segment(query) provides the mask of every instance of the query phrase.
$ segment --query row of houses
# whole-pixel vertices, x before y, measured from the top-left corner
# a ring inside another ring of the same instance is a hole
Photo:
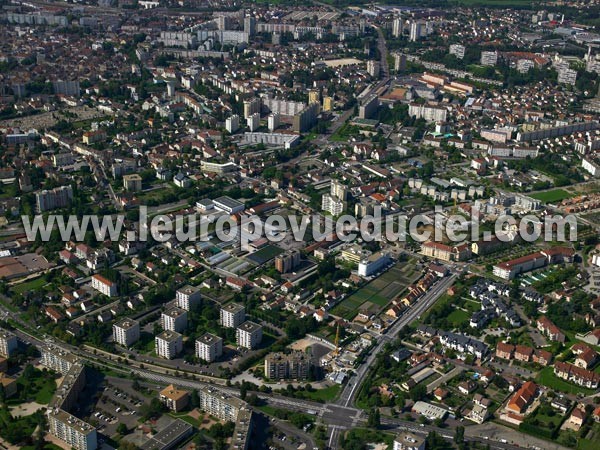
[[[535,349],[528,346],[510,344],[501,342],[497,344],[495,356],[502,359],[509,360],[515,359],[514,360],[522,362],[533,362],[545,366],[549,365],[552,361],[554,355],[548,351],[540,349]]]

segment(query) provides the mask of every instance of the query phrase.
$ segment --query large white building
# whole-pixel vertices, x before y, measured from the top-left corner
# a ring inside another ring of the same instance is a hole
[[[140,327],[139,322],[133,319],[128,318],[124,318],[113,325],[113,338],[115,342],[123,346],[128,347],[132,345],[139,340],[140,334]]]
[[[116,296],[118,293],[117,284],[98,274],[92,275],[92,287],[104,295],[111,297]]]
[[[199,304],[201,299],[201,295],[200,288],[195,286],[186,285],[176,291],[176,303],[178,307],[184,310],[188,311],[195,308]]]
[[[248,128],[252,132],[259,128],[260,124],[260,114],[258,113],[254,113],[251,115],[246,119]]]
[[[40,348],[42,357],[40,362],[43,366],[61,374],[66,375],[77,361],[77,358],[74,354],[66,352],[58,347],[53,347],[45,345]]]
[[[465,50],[466,50],[465,46],[460,44],[451,44],[449,48],[449,54],[454,55],[459,59],[463,59],[465,54]]]
[[[425,438],[416,435],[408,432],[404,432],[398,435],[394,441],[393,450],[425,450],[426,446]]]
[[[187,327],[188,318],[187,315],[187,311],[178,307],[174,307],[162,313],[161,318],[161,324],[164,330],[174,331],[180,333],[184,331]]]
[[[196,341],[195,346],[195,350],[196,356],[200,359],[208,362],[212,362],[218,358],[222,355],[223,345],[223,339],[217,336],[210,333],[206,333],[200,337]]]
[[[495,51],[483,51],[481,54],[481,65],[488,66],[495,66],[497,63],[498,57],[498,53]]]
[[[409,115],[417,118],[424,118],[428,122],[444,122],[447,120],[447,116],[448,112],[446,108],[432,105],[411,103],[409,106]]]
[[[225,126],[226,130],[230,133],[235,133],[239,128],[239,116],[237,115],[232,115],[226,119]]]
[[[95,450],[97,447],[97,433],[95,427],[83,421],[61,409],[48,412],[48,422],[50,433],[68,444],[69,448],[73,448],[77,450]]]
[[[262,327],[255,323],[250,321],[246,321],[239,326],[236,330],[236,341],[238,346],[250,349],[257,347],[262,341]]]
[[[279,113],[273,113],[268,116],[268,127],[269,131],[273,132],[275,130],[280,126],[280,117]]]
[[[16,336],[12,332],[5,330],[0,330],[0,356],[8,358],[17,350],[18,346],[18,340]]]
[[[245,321],[245,308],[243,305],[235,303],[230,303],[230,304],[223,306],[220,311],[220,322],[222,327],[229,328],[235,328],[241,324]]]
[[[172,359],[178,355],[183,349],[183,340],[181,334],[173,331],[166,330],[155,336],[155,345],[157,356],[167,359]]]
[[[358,265],[358,275],[364,277],[368,277],[372,275],[383,268],[391,261],[387,253],[380,252],[376,252],[363,259],[361,259]]]

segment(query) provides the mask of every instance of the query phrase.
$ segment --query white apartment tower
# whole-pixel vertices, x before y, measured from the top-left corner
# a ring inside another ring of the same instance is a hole
[[[217,336],[210,333],[206,333],[198,338],[195,343],[196,356],[203,361],[212,362],[214,361],[222,355],[223,347],[223,339]]]
[[[239,326],[236,330],[236,341],[238,346],[250,349],[257,347],[262,341],[262,327],[255,323],[250,321],[246,321]]]
[[[176,303],[178,307],[184,310],[188,311],[194,308],[199,305],[201,299],[201,295],[200,288],[194,286],[186,285],[176,291]]]
[[[125,347],[129,347],[139,340],[140,334],[140,327],[139,322],[133,319],[128,318],[124,318],[113,325],[113,338],[115,342]]]
[[[179,333],[183,332],[187,327],[188,318],[187,315],[187,311],[178,307],[174,307],[162,313],[161,318],[161,324],[164,330],[172,331]]]
[[[158,356],[166,359],[172,359],[176,357],[183,349],[183,344],[182,335],[179,333],[167,330],[166,330],[158,334],[155,338],[155,344],[156,352]]]
[[[220,313],[220,322],[223,327],[228,328],[235,328],[241,324],[245,321],[245,308],[243,305],[235,303],[231,303],[221,308]]]

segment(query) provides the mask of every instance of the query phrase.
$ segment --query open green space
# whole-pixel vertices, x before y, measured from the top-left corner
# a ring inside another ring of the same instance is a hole
[[[16,293],[21,294],[25,292],[38,290],[42,287],[48,283],[43,277],[40,277],[23,283],[18,284],[12,287],[12,290]]]
[[[568,198],[572,196],[570,193],[563,189],[556,189],[548,191],[531,194],[531,197],[542,201],[548,203],[558,202],[564,199]]]
[[[463,324],[464,323],[469,321],[470,317],[468,313],[464,311],[459,309],[456,309],[449,314],[448,319],[454,326],[458,326]]]
[[[39,370],[30,365],[27,365],[21,376],[17,380],[17,395],[11,398],[6,402],[9,404],[16,404],[28,401],[35,401],[41,404],[48,404],[56,390],[55,374],[51,372]]]
[[[568,382],[557,377],[554,373],[552,367],[546,367],[539,372],[537,377],[536,382],[555,390],[576,395],[579,393],[589,395],[595,392],[594,390],[581,387],[577,385]]]
[[[311,391],[304,391],[304,396],[308,399],[317,401],[328,402],[332,401],[336,398],[339,393],[341,386],[336,384],[322,389],[318,389]]]

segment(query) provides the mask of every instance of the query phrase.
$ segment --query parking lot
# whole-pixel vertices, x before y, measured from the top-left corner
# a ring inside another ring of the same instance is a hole
[[[149,400],[141,393],[133,389],[131,381],[127,380],[112,378],[107,378],[104,383],[100,387],[100,397],[90,413],[90,421],[97,424],[98,431],[107,436],[111,436],[115,434],[119,424],[124,423],[130,429],[136,427],[140,418],[139,408]]]

